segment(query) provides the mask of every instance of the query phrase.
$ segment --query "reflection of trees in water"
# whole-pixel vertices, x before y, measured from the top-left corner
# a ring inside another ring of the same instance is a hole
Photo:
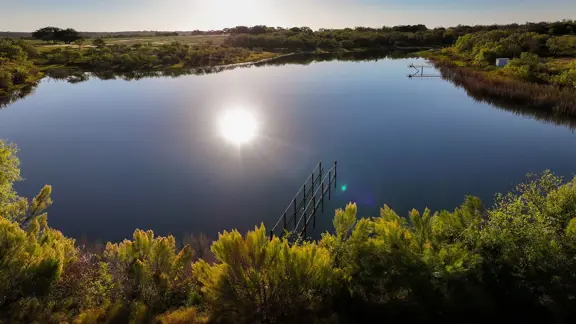
[[[517,115],[529,117],[543,122],[567,127],[573,130],[576,129],[576,119],[565,115],[555,114],[552,111],[530,107],[529,105],[516,103],[509,99],[491,93],[490,89],[486,87],[478,87],[470,86],[466,81],[466,76],[456,72],[446,67],[438,67],[443,79],[448,81],[457,87],[462,88],[466,91],[468,96],[472,98],[477,102],[486,103],[498,109],[511,112]]]
[[[119,79],[128,81],[139,80],[147,78],[178,77],[186,75],[207,75],[242,68],[269,66],[300,65],[307,65],[317,62],[344,61],[366,62],[387,59],[417,58],[418,56],[404,51],[386,52],[380,51],[370,52],[363,52],[308,54],[297,54],[287,55],[272,59],[249,63],[244,63],[222,66],[216,66],[186,69],[172,69],[160,71],[141,71],[119,72],[106,71],[88,72],[72,69],[56,69],[48,71],[47,74],[51,79],[64,80],[70,83],[78,83],[88,81],[91,77],[103,80],[110,80]],[[464,88],[470,97],[479,102],[485,102],[497,108],[513,112],[519,115],[531,117],[547,123],[552,123],[576,129],[576,120],[569,117],[557,115],[543,110],[528,108],[524,105],[514,104],[507,100],[487,94],[483,91],[475,91],[464,83],[448,69],[440,68],[443,78],[458,87]],[[32,93],[36,86],[30,86],[5,97],[0,97],[0,107],[4,107]]]
[[[86,72],[78,69],[64,68],[49,69],[45,74],[50,78],[57,80],[62,80],[74,84],[87,81],[91,78],[96,78],[102,80],[112,80],[119,79],[128,81],[139,80],[147,78],[178,77],[186,75],[204,75],[218,73],[235,69],[266,66],[303,65],[308,65],[315,62],[342,61],[377,61],[383,59],[397,59],[411,57],[417,57],[404,51],[386,52],[382,51],[363,52],[308,54],[296,54],[286,55],[276,58],[268,59],[257,62],[242,63],[222,66],[213,66],[185,69],[170,69],[158,71],[141,70],[125,72],[109,71],[100,71]],[[8,96],[0,97],[0,107],[3,107],[25,97],[32,92],[36,85],[12,93]]]
[[[33,93],[37,85],[38,84],[34,84],[12,92],[9,95],[5,96],[0,96],[0,108],[3,108]]]

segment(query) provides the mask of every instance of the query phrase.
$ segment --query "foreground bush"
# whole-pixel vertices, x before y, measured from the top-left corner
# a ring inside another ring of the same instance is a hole
[[[335,213],[333,231],[324,233],[319,241],[291,240],[276,237],[270,240],[263,225],[243,235],[236,231],[222,233],[211,246],[213,263],[202,259],[194,261],[191,247],[177,248],[174,237],[155,237],[151,231],[135,231],[133,239],[116,244],[109,243],[104,251],[91,252],[48,226],[44,209],[50,205],[50,187],[46,187],[31,201],[18,196],[12,184],[20,178],[15,147],[0,143],[0,323],[368,323],[384,321],[423,322],[483,322],[511,318],[523,322],[561,323],[574,322],[576,316],[576,177],[568,183],[548,172],[530,178],[511,192],[497,195],[493,207],[488,208],[477,198],[468,196],[461,206],[452,211],[412,211],[404,218],[385,205],[377,217],[359,217],[356,204],[351,204]]]
[[[304,242],[292,244],[276,237],[270,240],[263,225],[243,236],[236,231],[224,232],[211,247],[218,262],[212,266],[201,260],[194,264],[194,274],[203,286],[203,290],[213,309],[214,320],[233,323],[238,322],[251,323],[308,320],[321,309],[329,296],[334,274],[329,251],[311,242]]]

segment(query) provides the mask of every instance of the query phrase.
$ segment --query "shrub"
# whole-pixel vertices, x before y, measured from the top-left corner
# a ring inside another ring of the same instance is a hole
[[[0,89],[4,89],[6,90],[12,87],[13,86],[12,75],[9,71],[0,69]]]
[[[172,236],[155,238],[153,232],[136,230],[133,236],[133,241],[126,240],[118,244],[107,244],[104,256],[116,280],[115,284],[120,285],[126,294],[125,298],[133,298],[144,303],[154,311],[164,311],[172,307],[184,305],[193,286],[191,275],[191,263],[193,255],[192,249],[187,246],[177,253],[175,240]]]
[[[16,68],[14,72],[13,71],[12,80],[13,84],[17,85],[26,83],[28,76],[29,75],[28,70],[22,67],[18,67],[20,68]]]
[[[277,238],[269,239],[263,225],[243,236],[236,231],[224,232],[212,246],[212,250],[219,263],[211,265],[202,260],[195,263],[193,267],[195,275],[203,286],[202,290],[213,308],[213,320],[234,323],[253,323],[303,320],[324,306],[334,274],[328,250],[314,243],[302,242],[290,243],[286,240]]]
[[[104,48],[106,46],[106,42],[102,39],[100,38],[98,38],[96,39],[91,43],[96,47],[99,48]]]
[[[0,257],[0,305],[0,313],[14,307],[18,308],[23,298],[47,296],[55,282],[59,279],[66,264],[75,258],[76,251],[73,240],[65,238],[61,233],[47,227],[46,216],[42,216],[31,222],[27,231],[23,230],[18,224],[0,216],[0,243],[2,250]]]
[[[157,317],[158,322],[162,324],[192,324],[196,322],[196,309],[192,307],[184,308],[174,311],[163,314]]]

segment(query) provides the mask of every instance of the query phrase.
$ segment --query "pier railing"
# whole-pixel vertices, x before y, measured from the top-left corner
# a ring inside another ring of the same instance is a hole
[[[424,64],[416,65],[412,63],[412,64],[408,65],[408,68],[412,68],[416,71],[414,73],[410,73],[408,74],[408,78],[425,78],[429,77],[434,78],[438,78],[442,76],[438,74],[424,74],[424,70],[425,68],[432,69],[433,71],[434,66],[429,64]]]
[[[270,231],[270,240],[275,236],[303,237],[306,238],[309,231],[315,229],[316,225],[316,220],[318,212],[324,213],[324,200],[327,194],[329,200],[331,200],[332,190],[336,189],[337,175],[337,161],[335,161],[331,168],[325,172],[322,162],[319,162],[301,187],[284,212]]]

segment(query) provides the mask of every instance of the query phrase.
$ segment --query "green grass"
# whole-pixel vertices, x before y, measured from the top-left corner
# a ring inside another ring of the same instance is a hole
[[[143,37],[121,38],[103,38],[107,45],[123,45],[146,44],[158,45],[169,44],[175,42],[191,45],[194,44],[202,44],[211,43],[215,45],[223,44],[225,39],[229,36],[226,35],[201,35],[197,36],[155,36]],[[61,43],[57,44],[48,43],[38,40],[33,40],[29,42],[36,46],[40,52],[44,52],[49,51],[55,48],[78,48],[78,45],[72,44],[65,44]],[[85,39],[85,43],[81,46],[85,49],[92,47],[93,38]]]
[[[164,44],[169,44],[173,42],[179,42],[183,44],[203,44],[207,42],[211,42],[216,45],[222,44],[228,36],[226,35],[201,35],[197,36],[155,36],[147,37],[125,38],[108,38],[104,39],[107,44],[123,44],[130,45],[142,43],[149,43],[161,45]]]

